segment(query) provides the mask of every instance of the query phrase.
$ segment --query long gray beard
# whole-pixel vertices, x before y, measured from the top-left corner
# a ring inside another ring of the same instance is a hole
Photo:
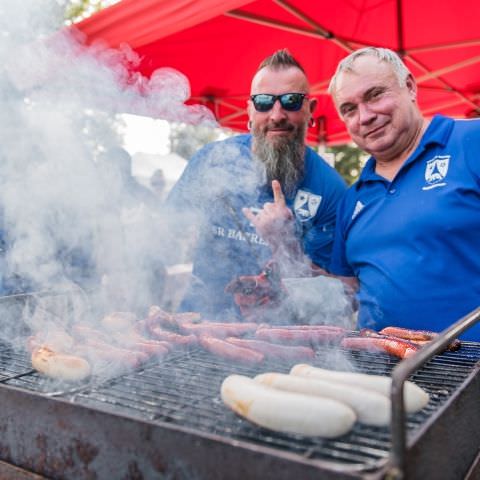
[[[263,132],[254,131],[253,134],[255,142],[255,155],[265,167],[267,180],[270,184],[272,180],[278,180],[281,184],[284,194],[289,197],[293,195],[299,182],[303,178],[304,172],[304,132],[298,131],[293,139],[278,139],[273,143],[268,141]]]

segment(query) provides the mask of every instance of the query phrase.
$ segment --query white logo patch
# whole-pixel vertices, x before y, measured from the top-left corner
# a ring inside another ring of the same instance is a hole
[[[357,202],[354,209],[352,216],[352,220],[357,216],[364,207],[365,206],[361,201],[357,201]]]
[[[315,216],[322,200],[322,196],[311,193],[300,189],[297,193],[294,202],[294,209],[295,213],[299,220],[303,222],[309,220]]]
[[[435,156],[432,160],[427,161],[425,173],[425,178],[427,185],[421,188],[424,190],[429,190],[433,188],[444,186],[447,184],[444,180],[447,174],[449,166],[450,155],[445,155],[443,156]]]

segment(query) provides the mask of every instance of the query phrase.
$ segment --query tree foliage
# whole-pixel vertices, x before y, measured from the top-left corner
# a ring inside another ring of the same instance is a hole
[[[115,2],[111,0],[69,0],[66,2],[65,13],[65,20],[69,23],[77,22],[90,15]]]
[[[366,156],[363,151],[352,145],[345,145],[336,146],[327,148],[327,152],[335,153],[335,168],[345,180],[350,185],[356,181],[365,162]]]
[[[171,152],[175,153],[188,160],[200,148],[208,143],[218,140],[222,135],[222,131],[218,129],[214,129],[210,127],[205,127],[185,124],[183,123],[178,123],[174,124],[170,124],[170,132],[169,139]]]

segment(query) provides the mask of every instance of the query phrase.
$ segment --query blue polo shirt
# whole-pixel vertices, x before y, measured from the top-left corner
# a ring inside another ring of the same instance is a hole
[[[392,325],[408,328],[441,331],[480,305],[480,120],[455,120],[436,115],[433,119],[416,149],[403,165],[393,180],[389,181],[375,173],[375,158],[369,159],[358,181],[347,192],[339,207],[334,248],[330,269],[333,274],[358,277],[360,284],[358,297],[360,302],[359,327],[369,327],[377,330]],[[463,338],[480,341],[480,324],[464,332]]]
[[[272,186],[267,184],[263,167],[251,157],[251,135],[239,135],[223,141],[210,144],[200,150],[189,162],[184,172],[167,199],[167,207],[175,210],[176,219],[193,222],[201,226],[193,261],[193,281],[181,306],[182,310],[193,310],[216,316],[225,310],[236,309],[231,295],[223,293],[226,284],[239,275],[257,275],[272,254],[267,243],[261,238],[242,212],[243,207],[260,210],[265,202],[273,202]],[[306,253],[314,263],[324,268],[329,264],[333,240],[336,212],[339,201],[346,188],[341,176],[312,150],[307,147],[305,157],[305,175],[292,196],[286,199],[296,218],[298,235]]]

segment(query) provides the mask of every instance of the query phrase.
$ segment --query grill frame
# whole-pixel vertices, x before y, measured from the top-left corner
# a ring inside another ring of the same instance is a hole
[[[92,398],[88,392],[109,388],[108,381],[75,386],[70,390],[59,390],[54,383],[38,383],[39,375],[30,369],[28,363],[20,361],[22,372],[13,370],[8,379],[0,362],[0,459],[28,470],[54,479],[125,478],[157,478],[160,474],[168,478],[201,480],[258,478],[269,479],[291,479],[298,475],[301,479],[357,479],[374,480],[382,478],[462,478],[474,460],[480,440],[480,418],[470,418],[465,412],[476,412],[480,390],[480,344],[465,342],[476,352],[475,363],[469,362],[467,374],[426,418],[416,424],[408,419],[409,430],[406,447],[404,468],[398,469],[394,461],[386,455],[368,467],[326,461],[322,458],[308,457],[295,452],[233,435],[217,434],[215,428],[207,431],[184,424],[164,421],[160,418],[142,418],[131,410],[113,409],[101,404],[89,405],[79,401],[82,397]],[[150,373],[160,366],[150,365],[142,369],[112,380],[113,384]],[[458,354],[446,354],[433,362],[434,370],[442,370],[450,358],[458,359]],[[384,368],[386,373],[399,363],[385,355],[382,362],[374,368]],[[318,350],[316,365],[325,366],[323,362],[332,352],[332,348]],[[185,360],[191,368],[196,365],[186,353],[179,353],[165,361]],[[377,354],[347,353],[358,361],[380,358]],[[211,362],[232,370],[233,366],[202,353],[199,358],[209,357]],[[22,359],[22,353],[12,351],[11,357]],[[422,375],[423,369],[413,375]],[[217,387],[213,395],[220,394]],[[248,427],[253,431],[262,429]],[[456,457],[451,461],[452,451]]]
[[[63,399],[52,399],[4,385],[0,390],[3,413],[0,428],[2,435],[0,442],[0,456],[5,461],[53,479],[112,478],[157,478],[160,474],[166,477],[184,480],[207,479],[211,480],[257,478],[286,480],[297,477],[307,480],[326,478],[346,479],[367,478],[363,475],[353,472],[348,472],[336,465],[326,465],[322,462],[303,460],[297,455],[201,432],[197,430],[162,422],[152,423],[71,403]],[[20,409],[24,413],[20,419],[6,421],[5,417],[14,417]],[[381,478],[378,473],[367,476],[372,479]]]
[[[183,479],[241,479],[245,478],[288,479],[298,475],[303,479],[376,479],[392,473],[387,457],[371,471],[356,470],[341,463],[337,464],[303,457],[299,454],[199,430],[159,420],[143,419],[123,411],[114,412],[106,403],[102,409],[100,403],[94,407],[82,404],[78,399],[86,390],[107,388],[104,384],[84,386],[62,394],[51,389],[43,394],[4,384],[0,388],[2,411],[0,415],[0,456],[3,460],[51,478],[153,478],[161,474]],[[432,453],[447,457],[454,451],[463,459],[472,457],[469,463],[450,462],[445,471],[467,470],[474,457],[471,445],[475,445],[476,436],[465,436],[465,432],[480,431],[480,425],[472,430],[472,421],[463,413],[474,411],[480,389],[479,365],[477,364],[453,394],[416,430],[408,447],[407,465],[414,463],[415,467],[407,478],[439,478],[436,462],[430,462]],[[37,378],[39,374],[26,372],[24,376],[13,375],[11,381],[21,382]],[[462,478],[457,476],[446,475],[442,478]],[[465,440],[459,449],[458,438]],[[134,372],[129,375],[135,378],[140,372]]]
[[[391,422],[392,442],[389,476],[396,479],[412,478],[420,472],[411,468],[423,453],[421,448],[412,449],[407,453],[407,441],[403,392],[403,385],[408,377],[436,355],[444,351],[451,342],[480,320],[480,307],[477,308],[460,319],[443,332],[432,342],[414,356],[400,363],[395,368],[392,373],[392,387],[391,391],[392,407],[392,418]],[[450,452],[458,450],[459,443],[467,445],[461,448],[462,452],[471,452],[469,445],[480,445],[480,433],[470,425],[470,421],[465,414],[457,415],[461,411],[476,412],[474,398],[480,398],[480,388],[477,375],[470,374],[472,382],[464,381],[470,389],[476,382],[477,386],[473,392],[473,396],[465,395],[458,400],[458,392],[453,392],[453,399],[448,403],[453,407],[445,414],[448,418],[446,429],[440,428],[431,418],[416,435],[423,431],[422,439],[431,437],[430,442],[436,442],[438,452],[444,452],[436,462],[435,471],[440,470],[445,478],[457,478],[459,467],[457,462],[447,460]],[[430,478],[427,471],[416,478]],[[457,434],[452,435],[453,426],[449,428],[449,424],[456,427]],[[478,361],[474,370],[478,372],[480,365]],[[469,453],[470,462],[475,462],[474,457]],[[456,407],[457,401],[463,404],[460,408]],[[480,415],[476,414],[477,424]],[[461,423],[462,427],[458,428],[457,424]],[[443,439],[440,444],[437,439]]]

